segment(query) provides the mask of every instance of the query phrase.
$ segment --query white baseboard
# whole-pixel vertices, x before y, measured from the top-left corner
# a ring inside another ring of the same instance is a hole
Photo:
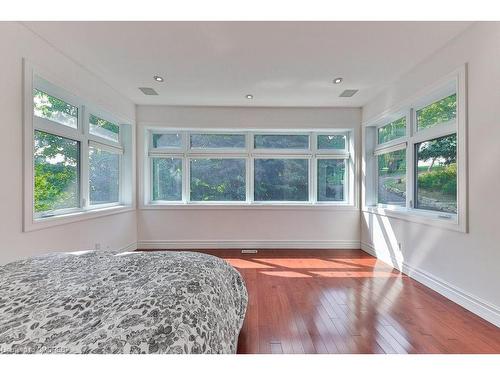
[[[116,250],[122,252],[133,251],[137,250],[137,242],[134,242],[118,249]]]
[[[398,263],[378,256],[376,250],[373,245],[365,242],[361,242],[361,249],[366,252],[398,269],[405,274],[447,298],[500,328],[500,308],[471,294],[466,292],[442,279],[418,268],[414,267],[403,261],[402,267],[398,267]]]
[[[142,249],[221,249],[234,248],[239,249],[243,248],[282,249],[360,249],[360,241],[354,241],[293,241],[211,241],[161,241],[143,240],[137,242],[137,248]]]

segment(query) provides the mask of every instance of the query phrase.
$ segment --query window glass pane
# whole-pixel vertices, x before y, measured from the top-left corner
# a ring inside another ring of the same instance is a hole
[[[318,149],[342,149],[340,150],[346,149],[346,136],[337,134],[338,135],[318,135],[317,142],[318,140]]]
[[[456,134],[420,143],[416,145],[417,180],[416,189],[417,203],[415,208],[453,213],[457,213],[457,175],[456,152]]]
[[[37,213],[60,209],[74,208],[79,207],[79,142],[40,131],[34,131],[34,208]]]
[[[90,131],[91,134],[110,140],[115,142],[119,142],[119,126],[113,123],[106,120],[100,118],[91,114],[89,117]]]
[[[190,144],[192,148],[245,148],[245,134],[191,134],[190,139]]]
[[[421,109],[416,111],[417,125],[417,130],[421,130],[435,126],[441,123],[447,122],[455,119],[456,117],[457,104],[456,99],[456,93],[445,98],[435,102]]]
[[[164,134],[158,133],[160,134],[153,134],[152,136],[153,144],[153,148],[180,148],[182,145],[182,141],[181,134],[175,133],[177,134]]]
[[[396,151],[387,153],[378,156],[378,203],[383,204],[406,206],[406,149]]]
[[[402,137],[406,136],[406,117],[403,117],[390,123],[382,127],[378,128],[378,144],[380,144]]]
[[[309,161],[306,159],[255,159],[254,170],[255,175],[254,182],[254,199],[257,201],[308,201],[308,169]]]
[[[344,201],[344,182],[346,167],[346,163],[344,159],[318,159],[317,184],[317,201]]]
[[[309,149],[309,135],[258,135],[258,134],[254,136],[254,147],[257,149]]]
[[[170,158],[153,158],[153,172],[152,174],[153,200],[178,201],[182,201],[182,159]]]
[[[78,108],[55,97],[49,95],[39,90],[35,89],[33,91],[34,111],[34,115],[38,117],[47,119],[75,129],[78,127]]]
[[[246,187],[245,183],[246,177],[246,159],[192,159],[190,163],[190,175],[191,179],[190,186],[191,190],[190,197],[192,201],[246,201]]]
[[[119,200],[119,171],[120,155],[102,150],[96,147],[91,146],[89,149],[89,187],[90,205],[118,202]]]

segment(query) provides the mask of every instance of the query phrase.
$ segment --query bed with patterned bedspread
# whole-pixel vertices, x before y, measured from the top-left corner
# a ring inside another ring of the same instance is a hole
[[[128,252],[124,253],[94,251],[77,253],[56,253],[14,262],[0,267],[0,353],[235,353],[239,334],[245,315],[248,297],[244,282],[240,274],[225,261],[214,256],[191,252]]]

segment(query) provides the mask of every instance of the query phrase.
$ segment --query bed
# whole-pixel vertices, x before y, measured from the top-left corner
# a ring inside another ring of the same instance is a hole
[[[235,353],[239,334],[245,315],[248,297],[244,282],[240,274],[225,261],[214,256],[192,252],[116,252],[92,251],[76,253],[57,253],[17,261],[0,267],[0,353]]]

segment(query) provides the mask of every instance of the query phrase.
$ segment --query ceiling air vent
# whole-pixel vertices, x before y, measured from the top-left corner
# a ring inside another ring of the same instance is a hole
[[[148,95],[158,95],[158,94],[153,88],[145,87],[139,87],[139,90],[143,92],[143,94]]]
[[[359,90],[355,89],[346,89],[348,90],[344,90],[339,96],[340,97],[351,97],[356,94]]]

